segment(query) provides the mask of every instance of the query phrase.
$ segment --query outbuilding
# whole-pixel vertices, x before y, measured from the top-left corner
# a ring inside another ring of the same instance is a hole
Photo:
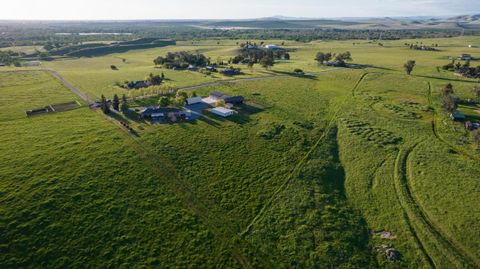
[[[455,121],[464,121],[466,118],[464,114],[459,111],[454,111],[454,112],[450,114],[451,119]]]
[[[244,100],[244,97],[242,96],[230,96],[232,97],[228,96],[230,97],[225,97],[224,99],[225,103],[229,103],[234,105],[238,105],[243,104]]]
[[[188,98],[186,102],[187,102],[187,105],[191,105],[195,104],[200,103],[202,102],[202,98],[200,97],[190,97],[192,98]]]
[[[224,117],[228,117],[233,115],[234,114],[234,110],[229,109],[222,107],[212,108],[212,113],[213,113],[219,116]]]

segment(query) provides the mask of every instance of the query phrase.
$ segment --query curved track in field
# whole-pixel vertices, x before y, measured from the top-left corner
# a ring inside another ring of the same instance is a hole
[[[442,228],[429,217],[428,214],[418,201],[418,200],[412,192],[409,183],[411,180],[411,168],[409,165],[410,154],[422,143],[417,143],[400,150],[397,156],[395,164],[394,184],[396,193],[402,207],[403,213],[408,226],[425,258],[429,265],[433,268],[477,268],[480,266],[477,259],[473,257],[456,241],[445,233]],[[434,247],[438,253],[436,258],[427,250]],[[442,255],[445,258],[440,261],[438,255]]]

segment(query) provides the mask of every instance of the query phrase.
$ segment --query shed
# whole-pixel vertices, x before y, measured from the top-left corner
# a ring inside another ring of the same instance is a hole
[[[234,96],[230,97],[225,97],[224,99],[225,103],[230,103],[236,105],[243,104],[244,100],[244,97],[242,96]]]
[[[213,92],[208,96],[212,99],[220,100],[221,99],[225,96],[222,92],[214,91],[216,92]]]
[[[212,113],[213,113],[222,117],[228,117],[233,115],[234,114],[234,110],[229,109],[222,107],[218,107],[213,109],[212,108]]]
[[[190,105],[200,103],[202,102],[202,98],[200,97],[190,97],[192,98],[188,98],[186,102],[187,102],[187,105]]]
[[[457,121],[464,121],[466,118],[464,114],[459,111],[456,111],[452,113],[451,112],[450,116],[452,120]]]

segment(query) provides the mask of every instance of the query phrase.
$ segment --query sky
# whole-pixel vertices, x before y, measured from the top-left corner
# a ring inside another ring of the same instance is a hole
[[[321,18],[342,17],[431,16],[446,16],[466,14],[480,14],[480,0],[1,0],[0,20],[9,20],[13,19],[26,20],[125,20],[148,19],[242,19],[278,16]]]

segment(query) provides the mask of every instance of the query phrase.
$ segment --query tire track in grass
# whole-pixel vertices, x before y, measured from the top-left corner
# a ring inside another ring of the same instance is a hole
[[[406,147],[400,150],[395,161],[395,167],[394,182],[396,194],[402,208],[404,217],[408,227],[421,251],[422,251],[427,262],[433,268],[478,268],[478,263],[463,250],[461,246],[443,233],[442,229],[431,220],[426,212],[417,201],[412,193],[409,183],[411,175],[411,168],[409,165],[410,154],[425,140]],[[426,246],[430,248],[436,249],[437,254],[447,258],[441,261],[433,258]]]
[[[430,218],[428,213],[421,205],[420,201],[411,190],[410,182],[413,177],[413,172],[410,163],[411,154],[409,154],[406,159],[406,168],[405,187],[410,198],[413,203],[418,210],[419,215],[425,222],[430,230],[446,249],[448,249],[447,255],[451,253],[458,259],[461,261],[461,268],[480,268],[480,263],[478,259],[470,254],[464,247],[453,238],[438,224]],[[417,149],[415,146],[410,153]],[[422,142],[425,143],[426,141]]]
[[[342,107],[342,104],[346,103],[346,96],[345,99],[341,104],[337,104],[337,109],[333,113],[330,118],[325,129],[319,138],[315,143],[293,169],[286,177],[284,181],[274,192],[269,200],[267,200],[260,210],[240,235],[241,238],[245,236],[252,230],[253,226],[259,222],[262,218],[266,211],[271,208],[272,205],[276,200],[281,192],[286,189],[296,173],[302,169],[304,165],[311,155],[326,138],[334,126],[337,120],[337,116]],[[368,73],[363,73],[357,81],[351,91],[353,93],[357,89],[364,79]]]
[[[183,180],[179,177],[173,164],[168,160],[146,148],[143,144],[136,139],[132,137],[132,134],[119,124],[117,120],[109,117],[98,111],[104,119],[117,127],[130,141],[133,147],[143,160],[154,171],[159,175],[159,179],[164,181],[179,198],[188,206],[207,228],[211,232],[221,241],[227,245],[233,256],[240,264],[244,268],[254,268],[250,259],[242,252],[242,248],[252,250],[249,254],[265,268],[275,268],[272,262],[268,259],[264,253],[255,248],[249,242],[241,241],[237,238],[237,233],[232,230],[229,224],[230,222],[217,214],[211,215],[212,209],[217,209],[214,205],[198,198],[190,187],[188,183]],[[162,167],[158,167],[158,163],[152,160],[162,160]]]
[[[398,153],[395,161],[394,170],[394,185],[395,193],[402,209],[402,214],[405,221],[408,229],[410,233],[411,233],[416,244],[419,248],[423,255],[423,257],[431,268],[436,268],[435,264],[432,259],[427,252],[422,242],[417,234],[416,230],[411,222],[411,217],[409,213],[407,202],[405,200],[404,195],[402,195],[402,190],[404,189],[402,186],[402,179],[405,175],[403,167],[405,164],[403,160],[406,155],[401,148]]]

